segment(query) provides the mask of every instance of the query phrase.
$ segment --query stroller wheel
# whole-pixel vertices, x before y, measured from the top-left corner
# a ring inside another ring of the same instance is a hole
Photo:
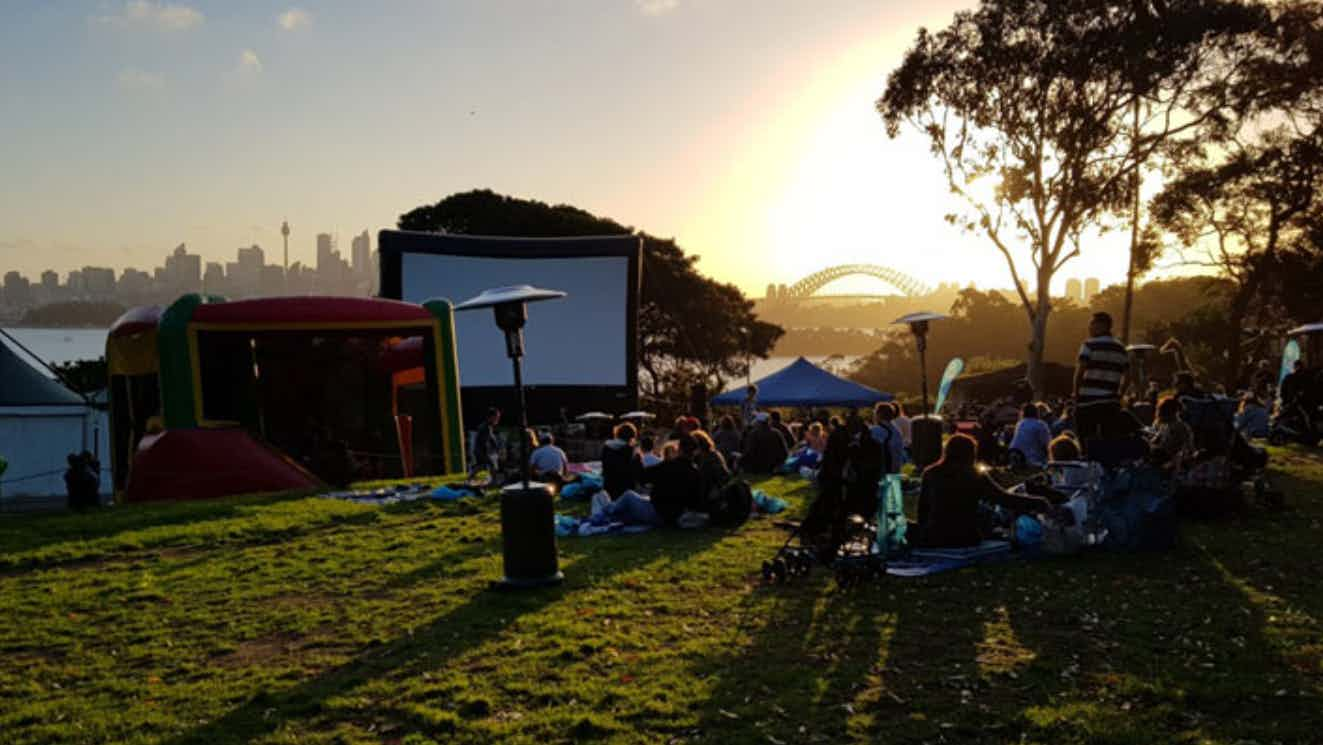
[[[1271,430],[1269,433],[1268,440],[1271,445],[1280,447],[1286,444],[1286,436],[1278,430]]]
[[[771,582],[773,578],[773,574],[771,562],[767,561],[763,561],[761,569],[762,575],[764,582]]]
[[[788,576],[788,569],[787,564],[784,559],[778,558],[772,562],[772,571],[773,575],[777,581],[785,581]]]

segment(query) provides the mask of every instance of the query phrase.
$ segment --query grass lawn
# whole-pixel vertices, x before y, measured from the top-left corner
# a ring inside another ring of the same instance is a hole
[[[1323,459],[1297,450],[1274,450],[1275,480],[1289,494],[1286,512],[1256,512],[1239,524],[1187,525],[1177,551],[1160,555],[1103,554],[978,568],[922,579],[894,579],[842,593],[824,571],[787,587],[761,587],[758,568],[785,536],[765,519],[737,529],[562,540],[563,587],[522,594],[491,593],[487,583],[501,574],[495,502],[370,507],[310,498],[252,499],[114,509],[94,515],[0,518],[0,739],[1,743],[398,743],[615,741],[624,742],[793,743],[836,742],[1224,743],[1323,742]],[[810,494],[803,482],[773,480],[762,485],[802,510]]]

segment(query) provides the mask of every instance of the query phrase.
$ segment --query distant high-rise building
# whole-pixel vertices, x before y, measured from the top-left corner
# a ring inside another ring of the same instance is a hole
[[[351,242],[351,259],[353,272],[360,276],[372,276],[371,245],[369,232],[365,230],[360,234],[354,237]]]
[[[116,287],[114,270],[110,268],[86,266],[82,268],[82,275],[87,295],[92,298],[101,299],[108,299],[114,295]]]
[[[228,294],[229,289],[227,286],[225,266],[218,262],[207,262],[205,268],[202,280],[203,288],[203,292],[212,293]]]
[[[72,270],[67,274],[66,281],[66,287],[72,299],[77,299],[83,296],[87,292],[82,270]]]
[[[143,299],[152,292],[153,288],[152,276],[142,271],[131,268],[126,268],[122,272],[117,283],[117,296],[133,301]]]
[[[165,261],[163,276],[167,291],[172,294],[179,294],[198,291],[201,285],[202,275],[202,263],[201,256],[187,253],[186,245],[181,243]]]
[[[337,253],[335,249],[334,240],[331,234],[325,233],[321,233],[316,235],[316,255],[317,259],[316,268],[319,272],[330,268]]]
[[[1091,277],[1084,280],[1083,287],[1083,294],[1082,299],[1084,303],[1088,303],[1100,292],[1100,282],[1098,278]]]
[[[1080,280],[1075,278],[1071,278],[1066,281],[1066,285],[1065,294],[1066,298],[1079,302],[1083,302],[1083,295],[1082,284]]]
[[[5,274],[3,283],[4,291],[4,300],[7,305],[17,308],[29,307],[32,303],[31,288],[29,280],[16,271],[10,271]]]
[[[61,291],[58,273],[52,270],[47,270],[42,272],[40,276],[39,295],[36,299],[43,303],[47,303],[55,301],[59,299]]]
[[[766,288],[765,299],[775,301],[778,297],[777,287],[775,283],[769,283]]]

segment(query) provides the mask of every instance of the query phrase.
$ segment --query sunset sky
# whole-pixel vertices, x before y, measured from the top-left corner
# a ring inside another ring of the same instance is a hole
[[[257,242],[276,257],[282,218],[293,225],[291,260],[312,261],[315,232],[338,232],[344,249],[355,232],[392,227],[398,214],[456,191],[478,188],[581,207],[659,235],[675,237],[701,259],[702,270],[760,295],[767,282],[791,282],[820,267],[847,262],[883,263],[927,280],[1008,286],[1005,265],[984,239],[960,234],[940,219],[951,207],[936,163],[915,134],[890,142],[872,105],[920,25],[940,29],[965,2],[857,0],[512,0],[271,3],[255,1],[16,1],[0,3],[0,269],[29,273],[94,265],[151,267],[180,241],[209,260],[232,260],[236,247]],[[1061,275],[1118,279],[1120,241],[1087,244],[1085,256]]]

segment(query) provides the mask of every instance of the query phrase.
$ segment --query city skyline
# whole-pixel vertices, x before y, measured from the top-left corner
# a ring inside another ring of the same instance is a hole
[[[973,2],[951,0],[916,6],[845,0],[810,7],[792,0],[770,0],[756,9],[721,3],[590,0],[565,7],[533,4],[515,17],[486,2],[401,0],[387,13],[359,4],[330,1],[288,16],[291,6],[197,1],[110,0],[96,3],[10,4],[0,9],[0,58],[27,75],[0,76],[0,99],[9,113],[0,152],[8,172],[0,184],[0,271],[142,266],[181,241],[212,261],[243,244],[279,248],[281,219],[296,228],[289,261],[314,259],[306,226],[364,225],[374,234],[410,209],[474,187],[581,208],[656,235],[675,237],[705,273],[757,295],[770,282],[787,281],[816,269],[824,252],[836,263],[884,263],[934,284],[954,265],[984,285],[1009,284],[1005,263],[983,237],[963,234],[942,220],[955,204],[921,136],[887,137],[873,104],[919,26],[940,27]],[[1125,235],[1089,236],[1071,271],[1115,282]]]
[[[237,298],[282,295],[369,295],[376,291],[377,279],[376,252],[368,229],[352,236],[349,256],[341,253],[336,235],[324,232],[314,234],[316,256],[313,261],[292,260],[284,267],[283,242],[279,253],[270,254],[258,243],[235,248],[232,261],[190,252],[184,242],[167,252],[159,265],[145,269],[135,266],[112,267],[88,265],[62,272],[47,267],[34,277],[13,269],[0,274],[0,307],[12,313],[53,303],[73,301],[112,301],[127,305],[167,302],[184,293],[201,292]],[[267,257],[280,260],[273,264]]]

